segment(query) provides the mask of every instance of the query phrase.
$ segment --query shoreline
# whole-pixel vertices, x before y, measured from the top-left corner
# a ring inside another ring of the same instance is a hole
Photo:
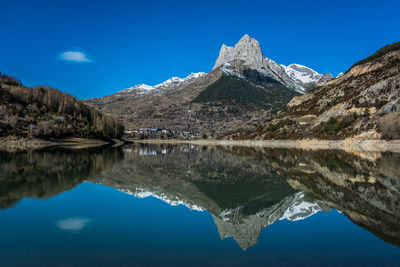
[[[81,138],[72,137],[57,139],[47,139],[49,140],[35,138],[31,139],[24,137],[9,136],[0,138],[0,151],[20,151],[41,149],[51,147],[56,147],[77,149],[106,146],[104,145],[119,146],[128,143],[161,144],[189,144],[203,146],[219,146],[232,147],[237,146],[242,147],[265,148],[288,148],[308,150],[343,150],[349,152],[395,152],[400,153],[400,140],[356,140],[352,139],[338,140],[325,140],[313,139],[291,140],[218,140],[214,139],[200,140],[166,139],[157,139],[135,140],[134,139],[122,140],[112,139],[108,141],[99,139]]]
[[[107,145],[119,146],[125,143],[123,140],[111,139],[108,141],[99,139],[83,138],[72,137],[56,139],[45,139],[33,138],[10,136],[5,137],[0,137],[0,151],[16,152],[17,151],[34,150],[55,147],[75,149],[81,149],[86,148],[99,147]]]
[[[349,139],[341,140],[324,140],[314,139],[292,140],[172,140],[151,139],[147,140],[128,140],[136,143],[159,144],[191,144],[196,145],[219,146],[236,146],[247,147],[270,148],[293,148],[307,150],[340,150],[349,151],[372,152],[400,152],[400,140],[347,140]]]

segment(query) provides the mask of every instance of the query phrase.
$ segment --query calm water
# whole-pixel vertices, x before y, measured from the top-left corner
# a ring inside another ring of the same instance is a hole
[[[400,155],[391,153],[358,154],[333,151],[310,151],[275,149],[223,148],[216,147],[131,145],[127,147],[70,151],[59,149],[11,154],[0,152],[0,266],[95,266],[186,265],[295,266],[400,266]]]

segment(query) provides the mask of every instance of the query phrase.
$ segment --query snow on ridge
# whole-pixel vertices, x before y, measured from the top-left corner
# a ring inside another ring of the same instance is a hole
[[[302,84],[313,82],[315,82],[320,79],[323,75],[308,67],[298,64],[294,63],[287,66],[283,65],[281,65],[282,67],[288,75],[293,82],[299,84],[304,83]]]
[[[152,197],[156,198],[165,202],[171,206],[174,206],[183,205],[189,209],[192,210],[200,211],[201,212],[205,210],[205,209],[201,207],[194,204],[191,204],[183,200],[175,199],[171,199],[166,195],[162,193],[160,194],[153,192],[140,188],[136,188],[137,192],[132,192],[131,190],[127,189],[120,189],[116,189],[122,192],[139,198],[146,198],[151,196]]]
[[[144,84],[140,84],[129,88],[124,89],[118,92],[119,93],[127,93],[135,91],[136,92],[141,94],[145,94],[156,90],[157,89],[161,89],[173,84],[177,85],[183,83],[191,81],[191,80],[199,78],[207,74],[204,72],[198,72],[196,73],[192,73],[187,76],[184,78],[176,77],[172,77],[169,79],[159,84],[152,86]]]
[[[145,84],[141,84],[136,87],[143,90],[152,90],[153,88],[154,87]]]
[[[238,207],[231,209],[227,209],[222,211],[219,215],[219,216],[223,221],[228,222],[230,221],[228,220],[230,220],[228,216],[232,214],[237,213],[241,208],[242,210],[243,206],[238,206]]]
[[[286,67],[291,67],[296,66],[296,67],[308,69],[314,72],[317,72],[312,69],[304,65],[299,64],[295,63],[293,63],[289,65]]]
[[[171,84],[179,84],[184,82],[185,80],[179,77],[173,77],[159,84],[152,86],[155,88],[165,87]]]
[[[153,86],[154,88],[165,87],[171,84],[179,84],[190,81],[191,80],[196,79],[205,75],[207,73],[203,72],[199,72],[197,73],[192,73],[187,76],[184,78],[177,77],[173,77],[165,81],[164,82]]]
[[[125,93],[129,93],[134,91],[140,94],[143,94],[154,90],[154,88],[155,87],[144,84],[140,84],[120,91],[116,94]]]
[[[241,74],[235,71],[231,70],[226,67],[229,67],[230,65],[229,61],[228,63],[223,64],[221,68],[222,72],[229,75],[235,76],[239,78],[243,79],[246,77]]]

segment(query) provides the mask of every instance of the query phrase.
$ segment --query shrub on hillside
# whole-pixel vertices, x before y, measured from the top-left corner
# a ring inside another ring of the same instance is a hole
[[[382,134],[384,139],[400,139],[400,114],[398,113],[390,113],[382,117],[379,122]]]
[[[276,82],[272,83],[267,87],[265,87],[250,81],[231,76],[224,75],[215,82],[200,92],[198,96],[191,101],[195,103],[228,103],[234,106],[256,107],[276,111],[294,97],[297,93],[284,87],[284,86]]]
[[[346,118],[345,118],[341,120],[340,121],[333,117],[332,117],[322,126],[321,131],[322,132],[327,132],[332,135],[335,135],[344,128],[352,124],[352,121]]]

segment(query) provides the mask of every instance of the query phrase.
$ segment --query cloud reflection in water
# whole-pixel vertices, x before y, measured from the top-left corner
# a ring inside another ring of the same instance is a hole
[[[69,231],[79,231],[86,227],[91,221],[92,220],[88,218],[84,218],[76,217],[74,218],[69,218],[62,220],[56,222],[56,226],[62,230]]]

